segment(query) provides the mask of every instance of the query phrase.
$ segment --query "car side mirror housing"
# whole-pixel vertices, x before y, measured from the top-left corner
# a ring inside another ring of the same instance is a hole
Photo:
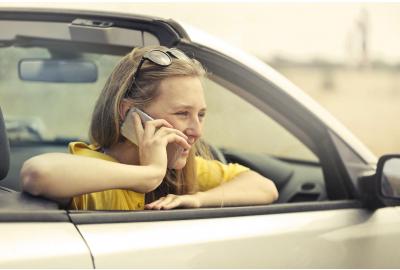
[[[377,178],[380,189],[380,193],[383,197],[387,199],[391,199],[395,200],[396,199],[400,201],[400,155],[386,155],[381,157],[378,163],[377,172]]]
[[[400,205],[400,154],[392,154],[381,156],[378,162],[375,174],[360,177],[358,182],[361,190],[362,190],[362,200],[368,208],[377,208],[385,206],[389,206]]]

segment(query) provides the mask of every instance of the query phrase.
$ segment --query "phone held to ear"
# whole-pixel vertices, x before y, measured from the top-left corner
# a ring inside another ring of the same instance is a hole
[[[135,129],[133,115],[134,112],[137,112],[141,119],[142,124],[148,121],[152,121],[154,119],[136,107],[132,107],[127,114],[123,123],[121,127],[121,134],[126,138],[133,143],[138,146],[138,141]],[[167,147],[168,164],[167,168],[173,168],[175,163],[181,154],[184,150],[183,148],[175,143]]]
[[[134,123],[133,112],[137,112],[141,119],[142,123],[153,120],[151,117],[139,109],[132,107],[128,112],[122,125],[120,130],[122,135],[130,141],[136,145],[138,145],[138,141],[135,129]]]

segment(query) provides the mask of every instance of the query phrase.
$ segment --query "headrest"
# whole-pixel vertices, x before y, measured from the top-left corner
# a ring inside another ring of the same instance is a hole
[[[0,107],[0,180],[1,180],[6,177],[9,169],[9,143],[7,137],[6,129],[5,124],[2,113]]]

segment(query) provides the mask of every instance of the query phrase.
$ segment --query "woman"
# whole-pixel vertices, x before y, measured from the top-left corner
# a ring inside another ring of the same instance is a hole
[[[25,162],[21,171],[22,186],[24,190],[35,195],[41,195],[55,200],[67,202],[70,209],[89,210],[130,210],[211,207],[264,204],[271,203],[277,199],[278,193],[273,182],[238,164],[225,165],[217,161],[204,158],[206,151],[200,140],[206,109],[201,79],[206,73],[199,62],[189,58],[179,50],[158,46],[135,49],[121,60],[114,69],[97,101],[93,114],[90,130],[91,146],[78,142],[69,144],[69,149],[72,154],[50,153],[31,158]],[[137,145],[121,135],[121,125],[130,113],[132,113],[134,133],[137,139]],[[133,107],[140,109],[154,119],[142,123],[140,115],[129,111]]]

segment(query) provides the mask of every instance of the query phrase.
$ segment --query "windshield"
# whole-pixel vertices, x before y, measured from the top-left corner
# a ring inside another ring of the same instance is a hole
[[[107,78],[114,66],[121,56],[80,52],[73,55],[66,53],[59,52],[57,57],[76,60],[93,62],[97,67],[97,79],[93,82],[48,82],[21,80],[18,71],[18,65],[22,59],[55,59],[54,51],[39,47],[1,47],[0,52],[0,103],[5,119],[6,127],[10,141],[45,141],[49,142],[60,140],[67,141],[72,139],[87,140],[91,114],[97,98]]]

